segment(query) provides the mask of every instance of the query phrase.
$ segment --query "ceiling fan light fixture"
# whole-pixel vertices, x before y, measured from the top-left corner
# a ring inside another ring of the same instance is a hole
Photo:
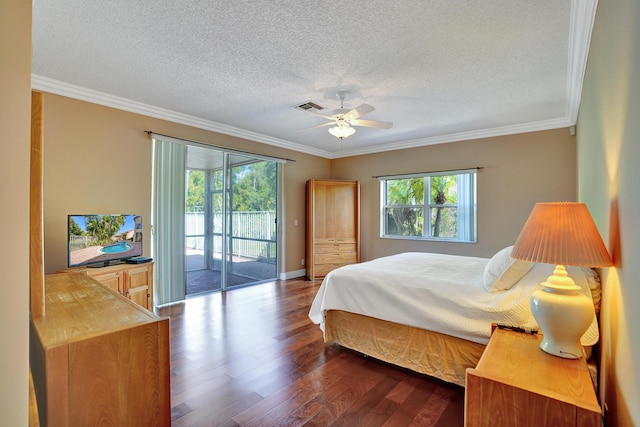
[[[325,115],[311,112],[314,115],[329,120],[329,122],[314,126],[306,129],[313,129],[328,126],[332,127],[328,129],[330,134],[342,140],[354,134],[358,126],[384,129],[388,129],[392,127],[394,123],[374,120],[364,120],[360,117],[375,110],[373,106],[366,104],[362,104],[354,109],[344,109],[344,98],[350,93],[347,91],[341,91],[337,93],[340,100],[340,109],[335,110],[329,115]]]
[[[348,124],[343,122],[339,122],[336,126],[329,128],[329,133],[338,138],[342,140],[352,135],[356,132],[356,129],[352,127]]]

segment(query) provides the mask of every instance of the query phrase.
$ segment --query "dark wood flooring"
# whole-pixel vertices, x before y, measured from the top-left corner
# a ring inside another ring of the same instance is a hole
[[[245,288],[188,299],[184,302],[156,310],[158,314],[171,317],[171,367],[172,421],[174,426],[452,426],[463,426],[464,389],[432,378],[394,367],[332,344],[324,343],[320,329],[308,319],[308,310],[321,281],[294,280],[276,281]]]

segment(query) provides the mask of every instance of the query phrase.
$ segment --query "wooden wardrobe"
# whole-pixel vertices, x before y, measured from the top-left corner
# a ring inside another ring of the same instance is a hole
[[[307,181],[306,218],[306,275],[311,280],[323,277],[331,271],[345,265],[360,262],[360,188],[359,181],[311,179]]]

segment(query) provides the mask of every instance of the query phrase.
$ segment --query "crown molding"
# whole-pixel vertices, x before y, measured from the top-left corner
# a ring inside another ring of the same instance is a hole
[[[321,150],[226,125],[119,97],[37,75],[32,73],[32,89],[92,103],[198,128],[245,139],[324,158],[331,159],[355,156],[453,142],[560,128],[575,125],[575,120],[565,118],[464,132],[417,139],[336,152]]]
[[[597,8],[598,0],[575,0],[571,2],[570,26],[568,56],[567,89],[567,110],[566,114],[573,126],[577,121],[583,84],[586,69],[591,37]]]
[[[332,153],[332,159],[397,150],[432,145],[461,141],[502,136],[562,128],[571,126],[576,124],[567,118],[561,118],[542,121],[477,130],[418,139],[396,143],[360,148],[362,149],[345,150],[338,152]]]
[[[50,93],[117,109],[156,118],[222,134],[249,140],[321,157],[328,158],[332,154],[325,150],[321,150],[238,128],[165,109],[146,104],[67,83],[35,74],[31,74],[31,89]]]

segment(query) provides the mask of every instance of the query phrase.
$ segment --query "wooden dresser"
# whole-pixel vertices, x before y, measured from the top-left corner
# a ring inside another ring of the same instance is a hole
[[[597,427],[601,426],[602,416],[589,370],[585,359],[565,359],[545,353],[538,347],[543,336],[496,329],[493,334],[476,368],[468,368],[466,372],[465,413],[465,426],[485,426],[489,427],[510,426],[566,426]]]
[[[169,318],[161,318],[113,291],[84,273],[59,273],[45,276],[45,315],[31,320],[30,359],[41,424],[51,426],[78,426],[101,425],[138,426],[146,425],[167,426],[171,424]]]
[[[329,272],[341,266],[360,262],[360,187],[358,181],[312,179],[307,181],[306,218],[306,269],[307,277],[311,280],[324,277]]]
[[[153,262],[148,262],[139,264],[129,264],[125,263],[104,267],[97,268],[83,267],[78,267],[57,271],[60,273],[65,272],[79,272],[84,273],[94,278],[103,284],[148,310],[153,311],[154,307],[153,302]]]

